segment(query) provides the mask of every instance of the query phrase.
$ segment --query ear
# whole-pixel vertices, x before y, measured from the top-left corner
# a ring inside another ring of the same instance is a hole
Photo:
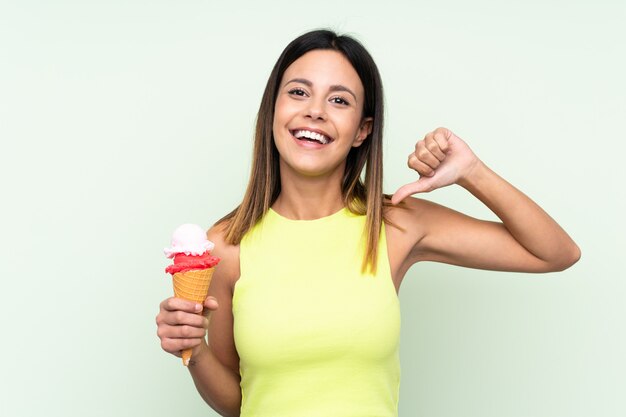
[[[367,117],[362,120],[360,127],[357,132],[357,135],[352,145],[354,147],[360,147],[367,137],[367,136],[371,134],[372,130],[373,122],[373,117]]]

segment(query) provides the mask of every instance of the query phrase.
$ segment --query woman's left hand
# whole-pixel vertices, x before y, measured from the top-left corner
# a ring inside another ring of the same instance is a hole
[[[481,162],[465,142],[448,129],[441,127],[425,135],[424,139],[417,142],[414,152],[409,155],[408,166],[418,172],[420,176],[418,180],[400,187],[394,194],[391,202],[396,205],[410,195],[423,192],[429,192],[456,183],[460,183],[469,176],[474,168]]]

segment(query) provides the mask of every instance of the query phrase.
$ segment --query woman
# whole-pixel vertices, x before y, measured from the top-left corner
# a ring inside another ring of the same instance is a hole
[[[193,348],[193,362],[189,368],[199,393],[211,407],[224,416],[397,416],[399,381],[399,310],[397,293],[408,268],[419,261],[438,261],[467,267],[507,271],[543,272],[563,270],[579,260],[580,250],[564,231],[540,207],[484,165],[464,142],[445,127],[436,129],[417,142],[407,164],[419,174],[419,180],[400,188],[392,197],[382,194],[382,139],[383,117],[382,86],[376,66],[367,51],[355,40],[326,31],[312,31],[294,40],[283,52],[269,77],[257,120],[253,169],[243,203],[209,230],[208,236],[216,245],[215,254],[222,258],[203,308],[211,312],[211,321],[199,314],[203,306],[172,297],[162,302],[157,322],[163,350],[178,356],[184,348]],[[453,184],[461,185],[499,216],[501,223],[478,220],[410,195]]]

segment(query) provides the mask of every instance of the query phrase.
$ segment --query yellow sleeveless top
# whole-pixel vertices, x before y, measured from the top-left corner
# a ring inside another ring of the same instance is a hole
[[[241,417],[397,417],[400,374],[399,359],[400,312],[399,301],[391,278],[384,228],[381,234],[376,275],[362,274],[365,216],[354,215],[345,208],[334,214],[315,220],[289,220],[270,209],[257,225],[246,234],[240,244],[240,277],[236,284],[233,296],[234,338],[240,361],[242,400]]]

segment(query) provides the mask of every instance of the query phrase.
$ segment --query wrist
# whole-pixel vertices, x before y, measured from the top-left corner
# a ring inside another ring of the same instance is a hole
[[[198,362],[202,361],[206,356],[209,352],[209,348],[206,342],[206,338],[203,338],[201,343],[193,348],[192,350],[192,354],[189,366],[195,365]]]
[[[476,159],[475,163],[468,169],[467,173],[460,178],[457,182],[458,185],[466,189],[471,192],[476,189],[480,187],[480,183],[488,176],[491,170],[480,160]]]

